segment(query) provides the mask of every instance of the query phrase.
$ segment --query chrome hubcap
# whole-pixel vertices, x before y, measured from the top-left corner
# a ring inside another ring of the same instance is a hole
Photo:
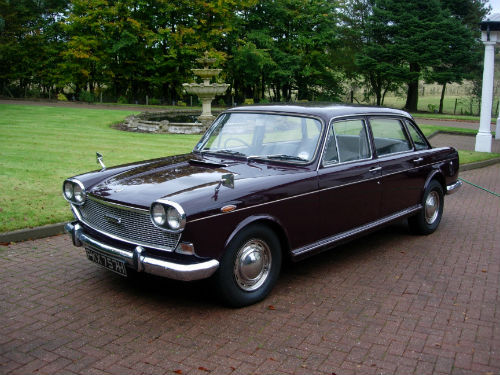
[[[438,193],[435,191],[431,191],[428,195],[425,202],[425,219],[428,224],[433,224],[436,220],[438,216],[439,211],[440,199]]]
[[[271,252],[268,246],[264,241],[257,239],[251,239],[240,248],[237,254],[234,269],[234,273],[237,284],[240,288],[246,291],[252,291],[257,289],[263,285],[267,278],[268,278],[271,266]]]

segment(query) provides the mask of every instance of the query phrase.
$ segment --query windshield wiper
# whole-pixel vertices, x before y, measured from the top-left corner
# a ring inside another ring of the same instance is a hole
[[[224,149],[220,150],[207,150],[207,152],[209,152],[217,154],[224,154],[240,156],[246,157],[246,154],[242,153],[238,151],[227,149]]]
[[[252,156],[252,155],[247,157],[247,160],[251,160],[256,159],[262,160],[271,159],[284,160],[303,161],[301,162],[307,161],[307,160],[297,156],[282,154],[275,154],[273,155],[261,155],[263,156],[256,155]]]
[[[287,160],[302,161],[302,162],[307,161],[306,159],[296,156],[292,155],[280,154],[277,154],[273,155],[267,155],[266,158],[271,159]]]

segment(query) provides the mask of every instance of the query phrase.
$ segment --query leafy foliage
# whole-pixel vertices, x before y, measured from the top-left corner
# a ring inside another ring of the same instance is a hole
[[[33,0],[0,0],[0,93],[9,96],[56,96],[63,91],[72,99],[110,98],[124,102],[145,102],[147,97],[169,104],[175,101],[189,101],[182,89],[182,83],[194,80],[191,70],[196,64],[195,59],[205,51],[217,59],[217,66],[224,69],[220,79],[231,83],[234,99],[241,104],[247,98],[255,101],[324,100],[339,100],[346,88],[345,81],[364,83],[377,98],[377,104],[382,104],[386,92],[394,90],[405,83],[408,87],[407,109],[415,109],[418,98],[418,80],[422,78],[443,84],[460,81],[478,69],[477,23],[485,14],[485,0],[217,0]],[[223,100],[230,102],[231,90]]]

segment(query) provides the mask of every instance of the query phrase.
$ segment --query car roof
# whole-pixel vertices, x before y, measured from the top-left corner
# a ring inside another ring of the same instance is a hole
[[[225,112],[261,112],[284,113],[288,113],[308,115],[318,116],[327,119],[344,116],[353,115],[383,114],[403,116],[411,119],[413,117],[406,112],[401,110],[383,107],[356,105],[351,105],[330,103],[326,103],[306,102],[308,103],[272,104],[243,106],[230,108]]]

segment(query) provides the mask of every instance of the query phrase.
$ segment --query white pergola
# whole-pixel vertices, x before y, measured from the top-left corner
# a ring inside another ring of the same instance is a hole
[[[494,74],[494,66],[495,46],[500,40],[500,13],[492,14],[492,15],[485,20],[481,22],[481,39],[485,47],[483,74],[482,91],[480,122],[479,131],[476,137],[475,151],[486,152],[491,152],[492,136],[490,127],[493,98]],[[500,139],[500,116],[496,127],[496,139]]]

